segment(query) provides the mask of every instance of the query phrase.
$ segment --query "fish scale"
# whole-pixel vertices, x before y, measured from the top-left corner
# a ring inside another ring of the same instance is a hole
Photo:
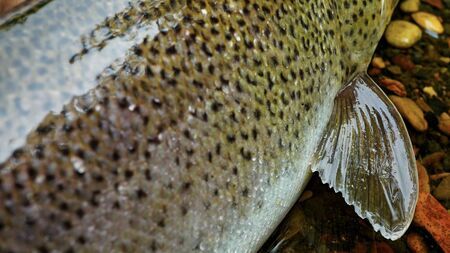
[[[154,36],[148,36],[128,50],[123,61],[99,75],[96,87],[84,95],[75,97],[58,113],[49,113],[26,138],[26,144],[17,150],[1,165],[0,218],[0,250],[18,252],[250,252],[258,249],[294,203],[312,173],[306,168],[332,112],[334,96],[356,72],[365,69],[387,21],[392,6],[383,1],[343,1],[338,3],[329,1],[217,1],[138,1],[136,6],[151,6],[141,12],[128,8],[93,29],[84,50],[65,61],[82,62],[93,52],[110,46],[115,37],[126,36],[132,27],[156,18],[142,13],[157,13],[159,32]],[[111,37],[106,39],[94,31],[109,30]]]

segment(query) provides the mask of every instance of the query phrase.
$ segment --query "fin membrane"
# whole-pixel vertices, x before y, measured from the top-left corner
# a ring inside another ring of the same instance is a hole
[[[405,126],[398,112],[386,96],[366,74],[360,74],[353,79],[350,84],[343,88],[335,99],[333,111],[320,143],[311,163],[311,169],[318,172],[322,181],[329,184],[337,192],[341,192],[347,203],[354,206],[355,210],[360,217],[368,219],[376,231],[380,231],[384,237],[394,240],[403,235],[412,220],[418,196],[418,181],[414,155],[409,137]]]

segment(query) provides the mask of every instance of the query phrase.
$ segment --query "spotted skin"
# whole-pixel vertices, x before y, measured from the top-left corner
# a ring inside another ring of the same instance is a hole
[[[335,94],[355,72],[364,69],[389,17],[391,3],[380,1],[277,1],[248,1],[141,1],[172,14],[171,19],[159,24],[160,31],[154,37],[148,36],[130,49],[122,63],[99,77],[97,86],[82,96],[75,97],[58,113],[49,113],[26,138],[26,144],[12,153],[0,167],[0,252],[247,252],[256,251],[285,214],[305,185],[310,175],[307,164],[329,117]],[[130,14],[121,36],[144,16]]]

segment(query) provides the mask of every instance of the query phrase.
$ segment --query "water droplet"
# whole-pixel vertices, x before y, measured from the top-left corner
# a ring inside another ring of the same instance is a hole
[[[77,173],[82,174],[84,174],[86,170],[86,168],[85,168],[83,160],[79,159],[81,158],[74,157],[70,159],[72,160],[71,161],[74,167],[74,169]]]
[[[95,97],[92,90],[86,94],[81,96],[75,97],[73,103],[74,107],[78,112],[83,113],[84,113],[90,109],[93,105],[95,101]]]

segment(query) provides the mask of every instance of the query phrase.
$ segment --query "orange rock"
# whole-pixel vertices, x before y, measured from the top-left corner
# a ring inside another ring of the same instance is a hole
[[[373,242],[372,244],[371,251],[369,252],[374,253],[382,252],[385,253],[394,253],[394,250],[385,242]]]
[[[309,199],[313,196],[313,192],[309,190],[305,191],[301,194],[301,195],[298,201],[299,202],[303,202]]]
[[[429,177],[427,171],[425,167],[423,166],[418,162],[416,162],[418,172],[419,186],[419,192],[422,193],[430,193]]]
[[[439,9],[443,9],[444,8],[443,4],[441,0],[424,0],[424,2],[430,5]]]
[[[360,242],[356,242],[355,246],[352,250],[351,252],[354,253],[366,253],[367,251],[367,247],[364,243]]]
[[[27,0],[0,0],[0,15],[2,15],[10,11],[16,7],[17,6],[25,2]]]
[[[372,68],[368,70],[368,74],[373,76],[381,74],[382,70],[381,72],[381,69],[377,68],[373,67],[375,68]]]
[[[416,104],[423,110],[421,111],[427,112],[431,112],[432,110],[432,108],[427,104],[423,98],[419,98],[415,100]]]
[[[412,61],[410,56],[408,55],[399,54],[399,55],[394,56],[392,59],[393,63],[401,67],[402,70],[407,71],[411,70],[415,68],[415,64]]]
[[[413,151],[415,156],[417,156],[419,154],[420,150],[420,148],[416,146],[413,145]]]
[[[385,77],[384,77],[380,79],[380,85],[386,88],[394,93],[399,96],[403,97],[407,95],[406,90],[403,84],[399,81]]]
[[[440,173],[432,175],[431,175],[428,177],[432,180],[437,180],[450,176],[450,173],[446,172],[442,173]]]
[[[448,135],[450,135],[450,115],[444,112],[439,117],[439,121],[438,128],[444,133]]]
[[[428,155],[424,157],[421,161],[421,164],[426,167],[430,166],[437,162],[439,162],[445,157],[446,153],[442,151],[438,152],[436,152]]]
[[[446,209],[429,193],[420,193],[414,216],[414,223],[419,226],[427,230],[433,237],[437,243],[441,248],[445,252],[450,252],[450,215]]]
[[[409,247],[414,253],[427,253],[428,251],[428,249],[424,240],[419,234],[415,233],[411,233],[406,236],[408,248]]]

